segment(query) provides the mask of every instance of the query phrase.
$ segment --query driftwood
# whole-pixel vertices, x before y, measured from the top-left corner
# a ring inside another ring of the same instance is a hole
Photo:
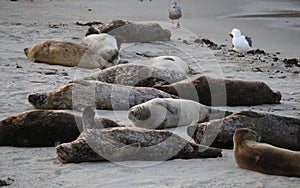
[[[235,131],[240,128],[248,128],[253,130],[257,132],[261,137],[261,142],[267,143],[279,147],[294,150],[300,150],[300,119],[295,119],[295,118],[279,116],[265,113],[259,113],[251,111],[243,111],[238,113],[233,114],[222,119],[190,126],[188,128],[188,135],[193,138],[196,143],[200,143],[206,145],[219,148],[226,148],[230,149],[233,148],[233,136]]]
[[[8,117],[0,121],[0,146],[8,146],[31,147],[41,147],[54,146],[59,143],[68,142],[75,140],[79,136],[82,129],[82,122],[81,117],[70,113],[60,111],[38,110],[32,110]],[[104,118],[98,118],[98,116],[95,120],[97,128],[116,127],[120,125],[111,120]]]
[[[119,43],[144,42],[163,41],[169,41],[171,36],[171,32],[168,30],[162,28],[159,24],[155,23],[148,23],[146,24],[130,22],[131,21],[117,20],[113,20],[113,21],[105,23],[100,24],[96,26],[94,25],[89,28],[86,33],[86,36],[92,34],[107,33],[115,37]]]
[[[221,149],[217,149],[192,143],[171,132],[163,130],[153,130],[128,127],[118,128],[96,129],[94,128],[94,113],[90,107],[86,107],[83,113],[84,130],[76,140],[70,143],[65,143],[56,147],[56,154],[59,161],[63,163],[93,161],[123,161],[134,160],[157,161],[161,161],[180,158],[183,159],[199,158],[218,157],[222,157]]]

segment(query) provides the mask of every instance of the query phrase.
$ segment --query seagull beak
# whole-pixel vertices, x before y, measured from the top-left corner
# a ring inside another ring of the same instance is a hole
[[[233,38],[233,36],[232,32],[229,32],[228,35]]]

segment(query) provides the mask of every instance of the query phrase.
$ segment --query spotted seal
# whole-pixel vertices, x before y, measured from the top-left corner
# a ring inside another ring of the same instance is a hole
[[[280,116],[272,114],[266,113],[260,113],[252,111],[240,111],[242,112],[235,113],[222,119],[217,120],[193,125],[188,127],[187,131],[189,136],[193,138],[196,143],[220,148],[233,149],[233,142],[232,138],[235,131],[240,128],[249,128],[255,131],[262,136],[262,142],[263,142],[279,147],[294,150],[300,150],[300,119],[289,117]]]
[[[192,143],[173,133],[165,130],[153,130],[130,127],[99,129],[94,129],[94,120],[93,122],[94,112],[90,107],[86,107],[83,112],[83,118],[84,130],[78,138],[73,142],[61,144],[56,147],[56,155],[58,160],[63,163],[94,161],[125,161],[132,160],[155,161],[161,161],[180,158],[183,159],[199,158],[220,157],[222,156],[221,150]]]
[[[82,79],[89,80],[95,80],[104,82],[124,85],[135,86],[151,87],[155,85],[163,85],[177,82],[178,81],[183,80],[189,78],[184,74],[176,71],[165,69],[144,65],[130,64],[120,64],[100,71],[90,76],[84,78]]]
[[[259,135],[254,131],[250,129],[246,128],[242,128],[237,130],[234,134],[233,138],[234,144],[234,157],[237,164],[240,168],[272,175],[276,175],[294,177],[300,177],[300,153],[293,151],[272,146],[268,144],[262,143],[258,143],[259,139]]]
[[[72,114],[67,112],[51,110],[31,110],[16,115],[10,116],[0,121],[0,146],[6,146],[29,147],[47,147],[54,146],[59,143],[70,142],[76,139],[79,135],[82,130],[82,120],[80,116]],[[120,126],[115,122],[109,119],[105,118],[95,117],[96,127],[99,128],[116,127]]]
[[[171,84],[170,85],[156,86],[154,87],[171,94],[179,96],[184,99],[193,100],[202,104],[213,106],[247,106],[265,104],[274,104],[280,103],[281,98],[281,94],[279,91],[275,92],[266,84],[260,81],[253,81],[239,80],[218,78],[214,78],[206,76],[201,76],[197,78],[188,79]]]
[[[115,110],[127,110],[131,107],[141,103],[145,102],[154,98],[177,98],[177,97],[156,89],[147,87],[137,87],[106,83],[104,82],[88,80],[76,80],[68,83],[56,90],[42,93],[34,93],[29,95],[28,98],[29,103],[33,105],[34,108],[39,109],[75,109],[82,110],[86,106],[94,106],[98,109]]]

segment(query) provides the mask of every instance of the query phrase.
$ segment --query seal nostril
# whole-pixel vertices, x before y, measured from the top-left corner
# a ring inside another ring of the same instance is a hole
[[[28,52],[28,48],[25,48],[24,51],[24,52],[27,57]]]

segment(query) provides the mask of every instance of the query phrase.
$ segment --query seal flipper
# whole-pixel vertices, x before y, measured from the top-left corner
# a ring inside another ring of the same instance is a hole
[[[83,112],[82,117],[83,130],[87,129],[91,129],[96,128],[96,123],[95,125],[94,119],[95,113],[91,106],[87,106],[87,108],[86,106]]]
[[[161,101],[161,100],[156,104],[164,106],[167,110],[173,114],[179,113],[178,112],[178,111],[176,107],[169,102],[167,101]]]

